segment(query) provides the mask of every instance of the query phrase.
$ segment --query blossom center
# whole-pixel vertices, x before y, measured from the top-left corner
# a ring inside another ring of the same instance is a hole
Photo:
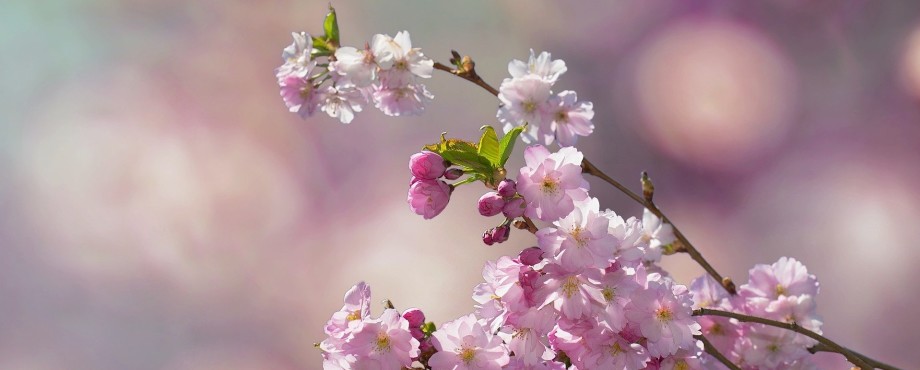
[[[354,310],[346,316],[346,320],[348,321],[352,321],[361,319],[361,311],[359,310]]]
[[[561,124],[568,123],[568,115],[566,111],[562,110],[556,112],[555,116],[555,120],[556,122]]]
[[[562,292],[566,298],[571,298],[578,290],[578,279],[574,276],[567,277],[562,286]]]
[[[475,354],[475,350],[472,348],[467,347],[463,346],[460,351],[459,354],[460,359],[465,363],[463,364],[469,365],[474,360]]]
[[[675,370],[689,370],[689,365],[685,360],[681,359],[676,361],[674,367]]]
[[[577,226],[571,231],[571,235],[574,240],[579,247],[583,247],[587,244],[588,240],[587,241],[588,238],[583,234],[584,230],[584,229],[579,226]]]
[[[620,353],[624,352],[619,342],[615,342],[609,349],[609,353],[611,357],[615,357],[619,355]]]
[[[608,302],[612,301],[615,296],[616,296],[616,292],[615,288],[606,287],[602,290],[602,294],[605,300]]]
[[[304,85],[304,87],[300,89],[299,93],[299,97],[304,100],[308,100],[312,92],[313,88],[312,84],[308,82],[308,83]]]
[[[775,291],[778,296],[781,296],[786,295],[786,288],[781,284],[777,284],[775,288]]]
[[[396,61],[393,67],[394,69],[401,70],[403,71],[408,70],[408,63],[405,59],[401,59],[401,60]]]
[[[535,102],[531,100],[529,100],[522,103],[523,111],[529,114],[534,112],[536,110],[536,106],[537,106]]]
[[[557,181],[550,177],[545,177],[541,183],[541,188],[544,193],[549,194],[554,194],[558,192],[559,185]]]
[[[709,329],[709,333],[713,335],[724,335],[725,333],[723,328],[721,324],[716,323]]]
[[[389,351],[391,344],[390,338],[386,332],[379,332],[376,339],[375,350],[380,352],[385,351]]]
[[[656,314],[655,315],[658,320],[662,322],[669,322],[674,319],[673,318],[673,313],[670,308],[666,307],[661,307],[656,310]]]

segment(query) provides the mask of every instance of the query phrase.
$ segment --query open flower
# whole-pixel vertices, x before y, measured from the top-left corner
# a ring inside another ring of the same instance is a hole
[[[527,203],[525,214],[529,217],[551,222],[567,215],[575,209],[574,202],[588,198],[589,183],[583,178],[581,164],[583,157],[582,153],[572,147],[561,148],[557,153],[551,153],[544,147],[540,145],[533,145],[526,148],[524,153],[526,164],[520,171],[517,181],[517,190],[525,199]]]
[[[502,342],[501,338],[492,334],[488,327],[476,319],[474,315],[470,314],[446,323],[433,333],[433,344],[438,351],[430,358],[428,363],[433,370],[462,369],[491,369],[498,370],[509,363],[508,350]]]

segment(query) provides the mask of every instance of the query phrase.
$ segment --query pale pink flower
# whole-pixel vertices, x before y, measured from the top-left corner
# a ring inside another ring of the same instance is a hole
[[[563,91],[551,99],[549,103],[548,118],[551,123],[548,131],[542,133],[544,143],[548,144],[552,143],[554,138],[558,142],[560,146],[572,146],[576,144],[578,136],[588,136],[593,132],[594,126],[591,120],[594,115],[592,102],[578,102],[576,93],[573,91]]]
[[[486,369],[500,369],[509,363],[508,350],[499,337],[492,334],[488,327],[476,319],[474,315],[470,314],[444,324],[432,334],[434,347],[439,351],[430,358],[428,363],[433,370]]]
[[[445,161],[441,155],[430,151],[422,151],[411,155],[409,163],[409,169],[413,176],[419,179],[435,180],[444,175],[446,168]]]
[[[609,220],[599,214],[599,201],[595,198],[588,198],[581,201],[574,201],[574,210],[564,217],[554,222],[554,227],[543,228],[536,233],[539,247],[544,251],[545,255],[569,270],[574,271],[584,268],[605,268],[609,266],[617,248],[617,239],[608,233]]]
[[[691,349],[680,349],[675,354],[662,358],[659,363],[659,369],[664,370],[701,370],[705,368],[701,360],[702,350],[702,346],[701,342],[697,342],[698,346]]]
[[[519,136],[526,143],[537,143],[541,138],[541,133],[549,131],[549,122],[548,117],[552,83],[536,76],[525,76],[520,78],[506,79],[501,84],[498,97],[502,104],[498,111],[497,116],[503,124],[503,130],[507,133],[514,127],[528,124],[528,129]]]
[[[370,49],[357,49],[353,47],[341,47],[336,50],[335,55],[336,60],[330,63],[330,69],[340,75],[349,82],[359,87],[366,87],[371,85],[377,78],[377,64],[374,55]]]
[[[590,282],[587,277],[578,272],[568,270],[559,265],[549,264],[542,269],[543,274],[537,284],[536,300],[541,303],[540,308],[550,305],[567,319],[572,320],[592,316],[604,300],[601,290]]]
[[[353,120],[355,112],[361,112],[364,105],[367,101],[363,94],[353,86],[349,85],[339,85],[335,86],[329,86],[325,88],[322,95],[323,101],[321,109],[331,117],[339,119],[341,123],[348,124]]]
[[[565,328],[564,318],[548,335],[548,340],[555,351],[565,353],[575,366],[583,368],[582,360],[588,350],[588,341],[582,336],[592,328],[586,329],[577,327]]]
[[[441,213],[446,207],[449,201],[451,191],[450,186],[440,180],[418,179],[414,179],[409,188],[407,200],[412,211],[426,219],[430,219]]]
[[[434,97],[423,84],[407,84],[394,87],[377,87],[373,93],[373,99],[377,108],[387,115],[391,116],[414,115],[419,115],[425,110],[425,105],[431,101]]]
[[[312,71],[313,65],[311,64],[306,67],[289,73],[280,77],[278,81],[280,88],[280,94],[289,111],[298,113],[303,119],[313,115],[322,102],[322,94],[316,89],[310,76]]]
[[[525,311],[509,315],[506,325],[499,334],[507,344],[510,351],[514,353],[516,358],[522,360],[525,364],[534,365],[553,359],[556,354],[550,349],[546,336],[553,328],[558,318],[555,312],[548,308],[539,309],[534,307]]]
[[[629,320],[638,324],[642,335],[648,339],[647,347],[650,355],[658,357],[675,354],[681,348],[687,349],[693,347],[695,340],[692,335],[701,334],[699,325],[692,316],[692,300],[685,286],[670,283],[667,279],[647,281],[647,289],[637,291],[631,296],[631,300],[627,307],[626,315]]]
[[[531,48],[529,60],[526,63],[519,60],[513,60],[509,63],[508,68],[509,74],[516,78],[521,78],[527,76],[535,76],[552,83],[556,81],[560,75],[564,73],[567,69],[563,60],[552,60],[550,52],[541,52],[539,56],[535,56],[534,52]]]
[[[567,215],[575,209],[574,202],[588,198],[589,183],[584,179],[581,171],[582,153],[573,147],[562,148],[552,154],[544,147],[540,145],[533,145],[526,148],[524,153],[526,164],[520,171],[517,181],[517,190],[525,199],[528,204],[525,214],[529,217],[551,222]]]
[[[297,33],[292,31],[293,43],[283,49],[282,56],[284,64],[276,69],[276,77],[281,78],[286,75],[296,71],[308,68],[311,65],[312,57],[311,53],[313,48],[312,37],[308,34],[304,32]]]
[[[535,364],[527,364],[521,359],[516,356],[512,356],[508,365],[503,368],[506,370],[566,370],[566,366],[564,363],[555,361],[548,361],[542,362]]]
[[[796,296],[805,294],[813,296],[817,295],[819,287],[816,277],[808,273],[807,268],[800,262],[792,258],[782,257],[776,263],[769,265],[758,264],[749,271],[749,282],[740,287],[739,294],[743,297],[762,297],[772,300],[782,296]]]
[[[656,262],[660,261],[662,254],[662,248],[676,240],[674,235],[673,228],[670,224],[665,223],[659,218],[646,208],[644,210],[642,223],[643,231],[641,238],[641,242],[645,245],[645,251],[644,260],[650,262]]]
[[[343,345],[343,351],[356,356],[354,367],[362,369],[396,369],[410,366],[413,358],[419,357],[419,342],[410,334],[408,321],[400,316],[398,310],[388,309],[377,319],[367,320],[353,333],[351,338]]]
[[[416,83],[416,77],[425,78],[430,78],[433,71],[433,61],[424,56],[418,48],[412,48],[410,36],[407,31],[402,31],[392,38],[387,35],[376,35],[373,39],[372,50],[381,68],[379,76],[382,85],[389,88],[397,88],[407,85]]]
[[[809,355],[806,346],[796,340],[797,333],[785,329],[760,325],[750,325],[749,329],[745,331],[744,335],[736,344],[735,351],[744,365],[752,367],[770,368],[776,368],[785,363],[795,361]]]
[[[634,277],[622,269],[613,269],[609,268],[605,270],[587,270],[584,274],[593,284],[599,288],[603,298],[602,307],[597,313],[597,317],[599,326],[618,332],[626,326],[625,306],[630,302],[630,297],[634,291],[640,288]]]
[[[812,296],[806,294],[798,296],[780,296],[776,300],[769,302],[763,310],[763,317],[785,322],[794,323],[820,334],[822,333],[821,328],[822,322],[816,311],[816,304]],[[812,340],[804,337],[800,339]]]
[[[338,338],[342,338],[346,336],[358,326],[364,320],[370,317],[370,306],[371,292],[370,288],[365,282],[361,281],[348,290],[344,297],[344,305],[338,312],[334,313],[332,317],[327,323],[324,329],[327,335]]]
[[[641,261],[644,251],[638,247],[641,243],[642,229],[641,223],[634,217],[625,220],[613,211],[608,209],[601,214],[609,220],[608,233],[618,240],[618,248],[615,254],[616,262],[627,267],[636,267]]]
[[[650,358],[645,348],[638,344],[628,342],[620,336],[606,328],[598,327],[586,333],[584,337],[587,347],[587,352],[581,357],[582,367],[586,369],[612,369],[635,370],[643,369]]]
[[[502,256],[496,261],[488,261],[483,270],[482,275],[485,281],[474,288],[473,298],[478,304],[476,314],[485,320],[493,331],[497,330],[504,325],[507,317],[511,312],[517,312],[526,310],[533,305],[528,300],[520,280],[522,272],[533,271],[530,267],[524,265],[508,256]]]

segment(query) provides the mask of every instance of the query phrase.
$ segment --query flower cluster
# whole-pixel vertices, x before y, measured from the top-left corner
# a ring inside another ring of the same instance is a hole
[[[418,48],[412,48],[409,32],[401,31],[394,37],[379,33],[362,49],[347,46],[339,47],[333,43],[323,42],[323,48],[314,47],[314,37],[304,32],[293,33],[294,42],[281,53],[284,64],[275,70],[282,97],[289,110],[305,118],[311,116],[319,109],[344,123],[351,123],[356,112],[360,112],[370,103],[389,116],[414,115],[421,113],[433,96],[418,79],[430,78],[433,70],[433,62],[424,56]]]
[[[528,124],[528,131],[521,136],[524,143],[541,143],[548,145],[556,141],[561,146],[571,146],[576,144],[578,136],[588,136],[595,130],[592,121],[594,115],[592,102],[578,102],[576,92],[567,90],[554,95],[552,88],[557,80],[567,69],[563,60],[551,60],[551,53],[543,52],[537,56],[532,50],[528,62],[514,60],[508,64],[508,70],[512,78],[505,79],[500,86],[498,97],[502,104],[498,111],[497,116],[504,125],[504,132],[510,131],[513,127]]]
[[[694,296],[695,308],[710,308],[741,313],[788,323],[793,323],[820,334],[822,322],[816,312],[816,305],[814,299],[818,292],[819,285],[814,275],[808,274],[806,267],[795,259],[783,257],[771,265],[756,265],[749,273],[749,281],[740,287],[739,296],[731,297],[710,277],[704,276],[692,281],[690,289]],[[705,316],[699,318],[703,333],[719,351],[729,357],[733,362],[747,368],[767,369],[810,368],[807,348],[814,345],[815,341],[803,335],[786,330],[761,324],[741,323],[733,319]]]
[[[523,216],[525,211],[526,205],[523,197],[517,194],[517,186],[515,181],[510,179],[504,179],[497,186],[495,191],[488,192],[481,197],[478,202],[478,210],[481,215],[489,217],[502,214],[506,219],[498,226],[486,231],[483,235],[483,242],[488,245],[496,243],[501,243],[507,240],[510,233],[510,223],[516,218]]]

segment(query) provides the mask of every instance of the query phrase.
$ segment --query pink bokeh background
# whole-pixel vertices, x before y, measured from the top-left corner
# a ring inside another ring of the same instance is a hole
[[[341,305],[342,294],[359,279],[371,284],[376,300],[391,299],[399,308],[422,307],[432,321],[443,322],[472,311],[470,295],[485,261],[534,244],[530,234],[514,232],[509,243],[488,247],[480,242],[482,232],[500,221],[479,216],[474,204],[485,189],[460,187],[444,214],[428,222],[410,212],[405,201],[408,157],[443,132],[472,139],[482,124],[495,124],[496,99],[469,83],[439,72],[427,84],[437,98],[421,117],[391,118],[370,108],[348,126],[321,115],[304,121],[284,109],[273,74],[293,30],[319,33],[327,1],[70,1],[53,2],[12,1],[0,13],[0,112],[0,330],[0,369],[320,369],[320,355],[312,344],[323,339],[322,325]],[[822,283],[818,303],[828,336],[856,350],[906,369],[918,364],[918,292],[920,172],[920,3],[905,1],[644,1],[594,2],[509,1],[423,2],[409,0],[380,2],[336,1],[344,44],[361,45],[374,34],[410,30],[413,44],[445,64],[452,48],[474,57],[479,73],[495,86],[507,75],[507,61],[526,58],[529,49],[550,51],[569,65],[558,86],[594,102],[596,132],[578,145],[600,168],[638,190],[639,171],[648,170],[657,185],[656,200],[718,270],[743,284],[749,267],[790,255],[804,262]],[[639,215],[640,207],[593,177],[591,193],[620,214]],[[703,272],[685,254],[666,258],[665,265],[683,283]],[[508,167],[516,169],[523,161],[516,155]],[[828,357],[828,369],[845,365]]]

